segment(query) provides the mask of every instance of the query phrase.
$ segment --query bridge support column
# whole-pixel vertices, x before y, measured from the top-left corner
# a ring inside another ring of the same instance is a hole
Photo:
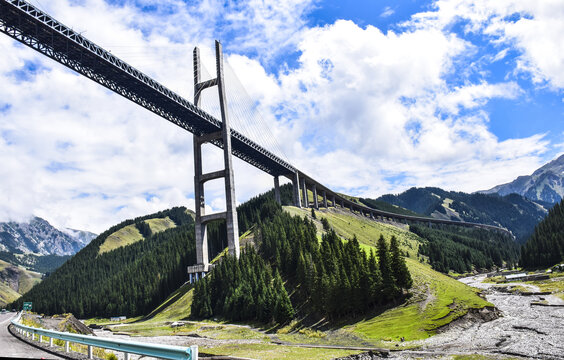
[[[307,189],[305,179],[303,176],[301,179],[301,186],[303,194],[303,200],[302,198],[304,208],[308,208],[309,207],[309,203]]]
[[[281,199],[279,182],[279,178],[278,176],[274,176],[274,189],[275,199],[278,204],[281,205]]]
[[[335,207],[336,209],[337,205],[336,200],[334,194],[332,197],[332,201],[333,207]]]
[[[313,198],[313,206],[317,211],[318,209],[318,199],[317,195],[316,184],[313,184],[312,188]]]
[[[199,107],[201,91],[209,87],[217,86],[221,113],[222,123],[221,131],[207,134],[194,135],[194,158],[195,173],[194,180],[196,217],[195,222],[196,251],[197,265],[188,267],[188,273],[196,275],[195,280],[199,279],[198,273],[205,274],[209,269],[209,259],[207,241],[207,223],[214,220],[225,219],[226,223],[228,248],[229,254],[239,257],[239,240],[233,172],[231,148],[231,136],[224,83],[223,70],[223,58],[221,42],[215,41],[217,78],[201,82],[200,62],[199,49],[195,48],[193,53],[194,63],[194,104]],[[226,202],[226,212],[205,216],[204,182],[224,177]],[[223,144],[224,162],[224,170],[202,174],[202,146],[205,142],[221,140]]]
[[[322,191],[323,201],[323,206],[326,208],[328,208],[327,195],[326,190],[324,190]]]
[[[300,208],[302,207],[301,202],[300,194],[299,179],[299,175],[297,171],[296,171],[292,180],[293,190],[293,196],[294,206]]]
[[[375,220],[374,213],[372,212],[370,212],[370,218],[373,220]]]

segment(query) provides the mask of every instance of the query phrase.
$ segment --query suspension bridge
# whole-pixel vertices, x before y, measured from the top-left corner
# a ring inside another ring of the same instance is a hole
[[[206,223],[223,218],[227,223],[229,253],[239,256],[239,247],[234,184],[231,157],[234,156],[273,176],[276,201],[280,202],[279,177],[287,177],[293,184],[293,205],[299,207],[341,207],[376,220],[386,219],[397,222],[451,225],[474,227],[503,232],[513,236],[507,229],[490,225],[397,214],[376,209],[357,203],[334,191],[278,155],[272,152],[235,128],[230,126],[225,88],[222,47],[220,43],[216,41],[216,78],[203,80],[198,48],[194,49],[194,101],[191,102],[125,62],[24,0],[0,0],[0,31],[14,39],[137,104],[193,134],[194,138],[195,175],[194,179],[196,206],[196,241],[197,265],[189,269],[190,277],[196,279],[206,273],[209,268],[207,249]],[[204,182],[220,178],[225,178],[226,212],[205,215]],[[225,169],[210,173],[202,173],[202,145],[206,142],[223,149]],[[201,90],[211,87],[218,87],[221,120],[199,107]],[[308,189],[313,194],[311,203],[308,198]]]

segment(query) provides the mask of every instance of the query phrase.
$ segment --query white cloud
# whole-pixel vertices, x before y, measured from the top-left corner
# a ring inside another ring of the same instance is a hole
[[[419,25],[424,27],[432,24],[436,27],[442,29],[453,23],[462,19],[470,21],[466,27],[468,32],[481,33],[490,37],[493,42],[518,49],[521,53],[518,60],[518,69],[531,75],[534,81],[540,84],[545,82],[555,88],[564,88],[564,43],[561,35],[564,31],[564,3],[559,0],[530,1],[526,0],[440,0],[435,3],[436,10],[414,15]]]
[[[380,17],[381,17],[385,18],[390,16],[394,14],[395,12],[396,11],[389,6],[386,6],[380,15]]]
[[[351,21],[340,21],[323,27],[307,28],[305,17],[316,1],[259,1],[229,2],[225,9],[217,0],[205,0],[189,3],[173,0],[162,2],[151,12],[142,13],[131,2],[121,6],[109,5],[100,0],[89,0],[79,3],[60,0],[48,2],[48,12],[122,58],[191,100],[193,87],[191,53],[194,44],[201,46],[203,60],[213,63],[212,40],[223,35],[232,41],[225,41],[226,57],[289,159],[302,170],[337,190],[370,197],[412,186],[432,185],[457,190],[474,191],[512,180],[515,176],[531,172],[542,163],[542,155],[550,146],[543,133],[519,139],[498,139],[489,129],[490,118],[484,107],[491,98],[515,100],[524,94],[514,78],[492,84],[481,77],[471,80],[474,69],[466,66],[476,50],[476,45],[449,30],[449,25],[462,18],[469,20],[467,31],[478,31],[490,36],[500,50],[487,61],[499,61],[516,48],[521,51],[519,70],[532,74],[533,80],[562,88],[562,48],[557,35],[560,4],[553,1],[540,5],[523,1],[438,1],[435,10],[419,15],[394,32],[385,33],[373,26],[362,28]],[[0,111],[0,193],[7,195],[0,205],[0,220],[40,215],[60,226],[100,231],[119,221],[179,204],[193,208],[192,135],[0,35],[0,109],[7,103],[12,107]],[[272,187],[271,177],[236,159],[235,178],[238,200],[242,201]],[[220,211],[223,207],[223,184],[218,180],[206,186],[207,211]],[[274,58],[284,52],[299,52],[298,63],[290,68],[282,65],[278,73],[268,72]],[[219,169],[222,161],[217,149],[205,148],[207,170]],[[511,23],[506,17],[517,12],[530,16]],[[465,80],[453,84],[446,79],[458,72]],[[32,77],[25,69],[31,62],[40,69]],[[243,106],[243,100],[234,95],[228,99],[235,106]],[[533,34],[544,40],[533,45]],[[27,74],[27,79],[18,78],[18,74]]]

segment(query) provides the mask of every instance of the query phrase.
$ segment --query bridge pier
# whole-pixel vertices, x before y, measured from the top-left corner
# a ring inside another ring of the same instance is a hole
[[[313,201],[313,208],[316,210],[318,210],[318,200],[317,193],[316,184],[314,184],[312,185]]]
[[[332,201],[333,207],[335,207],[336,209],[337,205],[336,200],[334,194],[332,197]]]
[[[295,171],[293,179],[292,177],[293,192],[293,196],[294,206],[300,208],[302,207],[301,203],[300,194],[299,179],[299,175],[297,171]]]
[[[194,67],[194,104],[199,107],[201,91],[212,86],[217,86],[219,98],[222,122],[221,131],[206,134],[194,135],[194,159],[195,173],[194,178],[195,200],[195,221],[196,255],[197,261],[196,265],[188,267],[189,278],[196,281],[205,275],[210,269],[207,241],[207,223],[215,220],[224,219],[226,223],[228,248],[229,254],[238,258],[240,253],[239,244],[239,235],[237,217],[235,191],[232,161],[232,155],[231,136],[224,83],[223,66],[223,56],[221,43],[217,40],[215,44],[216,52],[216,62],[217,78],[201,82],[200,60],[199,49],[195,48],[193,53]],[[226,204],[226,211],[221,213],[205,215],[204,182],[224,177]],[[222,140],[224,159],[224,170],[202,174],[202,143]]]
[[[279,182],[279,176],[274,176],[274,190],[275,198],[276,202],[280,205],[282,204],[281,201],[280,189]]]
[[[327,197],[326,190],[323,190],[322,193],[323,199],[323,203],[325,208],[328,208]]]
[[[307,189],[305,179],[305,177],[302,177],[301,180],[301,186],[303,194],[303,200],[302,198],[304,208],[308,208],[309,207],[309,203]]]

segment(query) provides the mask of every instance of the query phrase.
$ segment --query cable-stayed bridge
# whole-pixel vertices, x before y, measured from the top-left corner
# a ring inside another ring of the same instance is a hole
[[[196,236],[197,246],[206,247],[206,222],[218,219],[227,219],[230,252],[238,255],[238,241],[231,155],[235,156],[274,177],[276,199],[280,202],[279,187],[279,177],[284,176],[292,181],[294,190],[293,205],[300,207],[339,206],[372,218],[386,218],[402,222],[422,222],[428,224],[450,224],[469,227],[478,227],[512,234],[508,230],[490,225],[396,214],[371,208],[350,200],[325,186],[291,164],[235,129],[230,128],[226,111],[221,44],[216,44],[217,78],[202,81],[198,50],[194,50],[194,102],[189,101],[61,23],[32,5],[22,0],[0,0],[0,31],[35,50],[132,101],[184,129],[194,134],[196,218]],[[203,213],[204,206],[203,185],[206,181],[225,177],[227,209],[225,213],[207,215]],[[225,170],[205,174],[201,173],[201,144],[210,142],[225,151]],[[198,107],[200,91],[211,86],[218,86],[222,117],[221,121]],[[205,266],[194,273],[207,272],[207,249],[203,249],[205,258],[198,258],[198,263]],[[313,202],[308,202],[308,188],[313,194]]]

